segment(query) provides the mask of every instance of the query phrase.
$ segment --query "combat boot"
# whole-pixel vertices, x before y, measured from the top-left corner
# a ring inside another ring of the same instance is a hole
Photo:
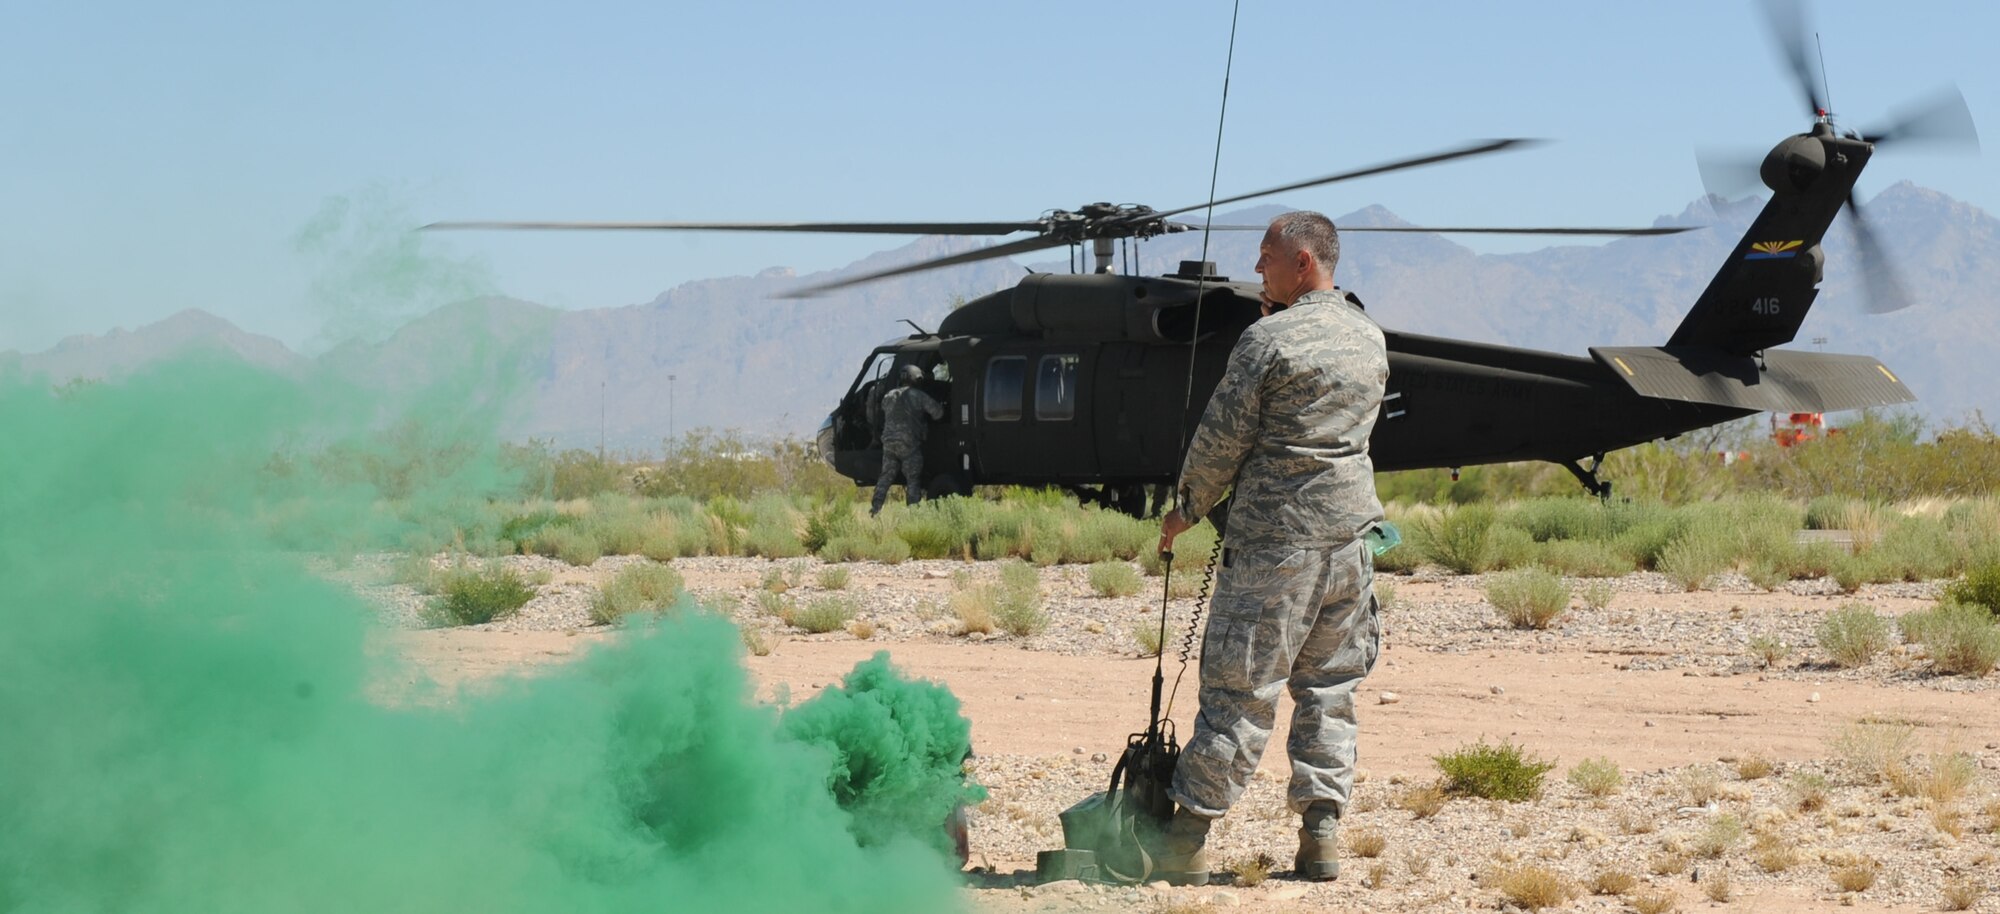
[[[1303,815],[1299,836],[1300,842],[1295,862],[1295,870],[1298,877],[1318,881],[1330,881],[1338,878],[1340,869],[1337,836],[1339,820],[1338,805],[1329,801],[1318,801],[1309,805]]]
[[[1158,853],[1153,861],[1152,878],[1160,879],[1177,886],[1195,886],[1206,885],[1210,877],[1209,863],[1205,851],[1205,843],[1212,820],[1183,808],[1177,811],[1162,832]]]

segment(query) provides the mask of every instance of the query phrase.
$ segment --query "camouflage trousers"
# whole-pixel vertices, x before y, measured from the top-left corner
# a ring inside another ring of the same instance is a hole
[[[1228,549],[1218,573],[1200,661],[1199,711],[1193,734],[1182,751],[1169,794],[1178,804],[1204,816],[1220,816],[1240,797],[1264,750],[1274,724],[1279,691],[1288,688],[1295,705],[1287,751],[1292,768],[1287,803],[1297,813],[1315,801],[1332,801],[1343,813],[1351,794],[1356,756],[1355,690],[1377,661],[1381,640],[1379,610],[1372,590],[1373,554],[1363,539],[1342,546],[1298,548],[1276,545]]]
[[[871,513],[879,512],[886,500],[889,490],[899,475],[904,477],[907,503],[913,505],[921,501],[923,494],[921,479],[923,467],[923,458],[921,450],[914,449],[906,454],[900,454],[885,447],[882,454],[881,468],[871,502]]]

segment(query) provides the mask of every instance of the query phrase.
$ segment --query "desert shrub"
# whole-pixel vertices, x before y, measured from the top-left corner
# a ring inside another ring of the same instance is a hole
[[[534,597],[535,589],[512,569],[497,563],[459,564],[440,572],[436,579],[437,594],[425,607],[424,616],[427,623],[436,626],[478,625],[510,616]]]
[[[1730,555],[1727,545],[1711,539],[1690,536],[1672,542],[1662,551],[1656,569],[1686,591],[1700,590],[1713,576],[1727,569]]]
[[[1018,561],[1002,563],[1000,570],[1000,585],[992,618],[1001,630],[1018,637],[1024,637],[1039,633],[1047,627],[1049,621],[1044,608],[1039,573],[1034,567]]]
[[[788,620],[793,616],[795,602],[790,598],[779,593],[767,590],[761,590],[756,593],[756,598],[759,610],[764,614],[782,620]]]
[[[819,504],[807,512],[801,542],[802,547],[809,553],[818,554],[833,540],[854,535],[861,524],[856,516],[856,505],[848,502],[832,501]]]
[[[1570,497],[1534,499],[1516,503],[1500,516],[1503,523],[1525,531],[1538,543],[1571,540],[1593,540],[1602,536],[1604,506],[1593,497]]]
[[[1737,759],[1735,763],[1735,771],[1740,780],[1758,780],[1769,776],[1776,770],[1773,762],[1764,756],[1752,753],[1745,755]]]
[[[857,619],[848,623],[846,627],[849,634],[860,640],[870,640],[878,629],[872,621],[864,619]]]
[[[1449,795],[1441,786],[1434,784],[1414,787],[1403,792],[1397,799],[1397,806],[1410,812],[1415,819],[1425,819],[1434,816],[1444,808],[1449,799]]]
[[[739,630],[741,641],[747,653],[753,656],[761,657],[770,655],[773,648],[771,640],[761,629],[745,627]]]
[[[1140,586],[1139,575],[1129,562],[1120,560],[1095,563],[1090,566],[1088,574],[1090,586],[1100,597],[1121,597],[1136,594]]]
[[[1990,672],[2000,660],[2000,627],[1985,608],[1967,604],[1947,602],[1932,608],[1906,614],[1897,622],[1906,642],[1923,645],[1933,660],[1933,667],[1937,672],[1978,677]]]
[[[1948,911],[1963,911],[1972,909],[1984,896],[1985,888],[1981,883],[1968,877],[1961,876],[1948,879],[1942,888],[1942,909]]]
[[[672,566],[657,564],[641,564],[626,567],[616,574],[600,591],[593,601],[590,612],[592,620],[597,624],[613,624],[633,613],[644,611],[659,611],[673,606],[680,597],[684,584],[681,576]]]
[[[830,595],[817,598],[794,609],[788,623],[811,633],[817,634],[841,630],[855,616],[859,604],[851,597],[840,595]]]
[[[1750,638],[1747,646],[1751,655],[1760,661],[1765,668],[1774,668],[1791,654],[1791,647],[1779,637],[1768,634],[1760,634]]]
[[[847,567],[839,565],[829,565],[821,568],[817,574],[817,582],[819,587],[826,590],[844,590],[848,587],[850,580],[850,572]]]
[[[1594,611],[1600,611],[1606,609],[1614,597],[1615,591],[1609,583],[1601,580],[1591,582],[1584,587],[1581,597],[1588,608]]]
[[[1733,885],[1726,867],[1719,866],[1712,869],[1706,879],[1702,881],[1703,892],[1711,901],[1719,903],[1727,903],[1733,896]]]
[[[807,554],[799,535],[791,524],[777,521],[760,521],[747,529],[740,538],[741,551],[746,555],[780,559],[801,557]]]
[[[1870,861],[1862,861],[1842,866],[1836,867],[1831,871],[1830,876],[1835,886],[1843,892],[1863,892],[1873,886],[1879,873],[1879,866]]]
[[[1668,914],[1677,910],[1678,904],[1677,898],[1670,892],[1661,890],[1643,892],[1631,897],[1630,902],[1636,914]]]
[[[1139,654],[1143,659],[1158,656],[1161,652],[1163,643],[1161,629],[1157,620],[1144,620],[1132,623],[1129,631],[1134,643],[1138,646]]]
[[[588,566],[595,563],[603,554],[594,536],[573,526],[562,526],[550,525],[542,528],[523,544],[523,552],[555,558],[573,566]]]
[[[1383,612],[1393,612],[1397,606],[1397,590],[1395,584],[1391,581],[1378,577],[1371,582],[1371,588],[1377,602],[1379,610]]]
[[[1449,794],[1515,802],[1533,799],[1540,795],[1543,778],[1556,764],[1526,755],[1522,748],[1509,742],[1489,746],[1482,738],[1478,743],[1432,757],[1444,778],[1443,788]]]
[[[1829,614],[1816,631],[1821,648],[1828,653],[1836,665],[1849,668],[1864,665],[1888,647],[1890,630],[1888,621],[1864,604],[1847,604]]]
[[[1411,526],[1413,542],[1428,560],[1458,574],[1474,574],[1488,568],[1488,555],[1495,515],[1491,508],[1483,505],[1464,505],[1415,518]]]
[[[405,554],[398,557],[389,569],[389,581],[408,586],[423,595],[436,595],[443,576],[442,570],[438,568],[431,554],[426,552]]]
[[[999,602],[998,589],[990,584],[975,584],[954,592],[949,596],[949,608],[959,622],[959,634],[975,633],[990,634],[995,630],[995,615]]]
[[[1544,543],[1537,552],[1537,559],[1539,563],[1557,572],[1571,576],[1604,578],[1621,576],[1633,571],[1635,567],[1632,558],[1606,543],[1593,541],[1558,540]]]
[[[1616,896],[1626,894],[1638,885],[1638,877],[1627,871],[1616,869],[1607,869],[1598,872],[1593,878],[1590,885],[1591,892],[1596,895]]]
[[[1698,856],[1707,859],[1718,859],[1733,849],[1743,838],[1744,827],[1740,819],[1731,814],[1723,814],[1714,817],[1693,842],[1693,849]]]
[[[1558,576],[1539,568],[1525,568],[1493,574],[1484,587],[1487,599],[1507,622],[1516,628],[1547,629],[1566,611],[1570,597],[1569,588]]]
[[[1846,529],[1845,525],[1859,503],[1856,499],[1834,495],[1823,495],[1810,500],[1807,505],[1804,518],[1804,529],[1817,530],[1839,530]]]
[[[1586,759],[1576,764],[1567,775],[1567,779],[1586,794],[1593,797],[1604,797],[1616,794],[1621,788],[1623,783],[1621,770],[1607,758],[1600,757],[1593,759]]]
[[[1915,730],[1914,725],[1898,720],[1864,718],[1844,727],[1834,735],[1831,741],[1832,750],[1848,768],[1870,783],[1884,783],[1904,767]]]
[[[1496,525],[1490,532],[1486,555],[1486,569],[1491,570],[1509,569],[1529,566],[1534,564],[1541,549],[1528,533],[1520,529]]]
[[[1986,610],[1990,616],[2000,617],[2000,563],[1987,563],[1968,569],[1963,578],[1947,586],[1943,598],[1948,602],[1980,607]]]
[[[1529,864],[1507,867],[1498,873],[1494,882],[1503,898],[1517,907],[1532,911],[1564,905],[1576,895],[1576,888],[1552,870]]]
[[[1830,784],[1826,776],[1815,772],[1805,772],[1792,777],[1787,787],[1794,805],[1802,812],[1813,812],[1825,807],[1829,798]]]

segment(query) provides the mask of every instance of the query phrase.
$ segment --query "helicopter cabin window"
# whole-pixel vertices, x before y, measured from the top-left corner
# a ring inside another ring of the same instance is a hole
[[[1036,385],[1036,419],[1041,420],[1069,420],[1074,417],[1077,397],[1076,387],[1080,358],[1073,354],[1045,355],[1040,360]]]
[[[1021,417],[1025,375],[1025,357],[1017,356],[993,358],[988,365],[984,395],[984,417],[990,421],[1018,421]]]

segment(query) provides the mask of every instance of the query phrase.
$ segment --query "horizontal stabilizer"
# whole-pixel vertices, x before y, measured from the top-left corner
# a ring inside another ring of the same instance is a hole
[[[1769,412],[1829,412],[1913,402],[1916,398],[1882,362],[1867,356],[1776,350],[1766,350],[1761,367],[1758,358],[1703,346],[1672,346],[1664,347],[1597,347],[1590,353],[1636,393],[1646,397],[1743,408]]]

